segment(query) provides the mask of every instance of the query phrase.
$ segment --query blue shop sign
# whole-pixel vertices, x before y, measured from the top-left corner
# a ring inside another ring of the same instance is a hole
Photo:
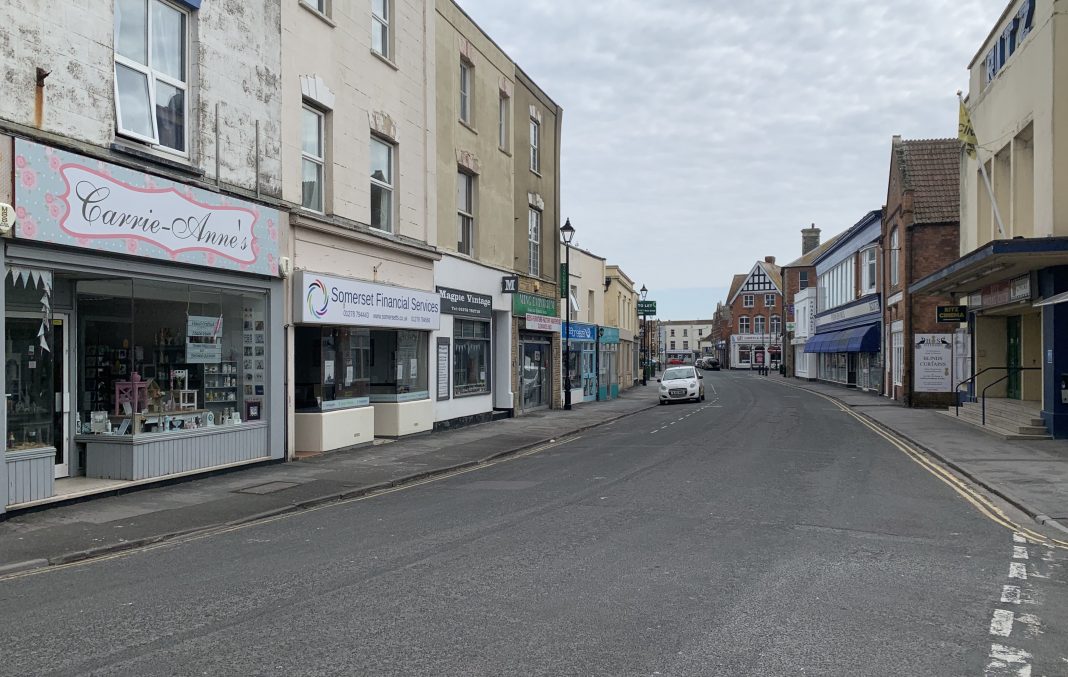
[[[567,330],[568,336],[571,340],[586,341],[592,342],[597,340],[597,327],[593,325],[571,322]]]

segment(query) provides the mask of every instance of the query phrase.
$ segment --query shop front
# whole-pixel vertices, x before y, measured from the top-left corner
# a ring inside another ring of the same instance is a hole
[[[766,366],[777,367],[782,361],[781,334],[732,334],[731,339],[730,368],[744,369],[759,368]]]
[[[613,327],[601,327],[598,356],[598,371],[599,379],[597,400],[602,400],[616,399],[619,395],[624,361],[621,354],[620,329]]]
[[[281,216],[277,210],[21,139],[14,141],[16,226],[4,249],[4,326],[6,414],[3,431],[7,449],[0,479],[0,511],[120,488],[125,485],[284,457],[281,338],[282,287],[278,269]]]
[[[429,386],[430,335],[440,327],[440,297],[435,293],[300,270],[294,274],[293,289],[294,347],[293,364],[294,376],[295,444],[297,453],[315,453],[368,443],[377,436],[394,438],[433,429],[434,411]]]
[[[571,322],[568,324],[570,354],[565,362],[568,366],[572,388],[571,401],[576,402],[596,401],[598,393],[598,327],[590,324]]]
[[[441,305],[440,329],[434,336],[435,363],[432,372],[435,397],[435,430],[445,429],[492,420],[496,412],[505,417],[511,414],[513,406],[509,363],[511,340],[511,299],[501,291],[500,271],[446,256],[436,266],[435,276],[443,285],[437,287]]]
[[[557,304],[556,299],[523,292],[515,292],[512,296],[512,311],[517,337],[513,389],[515,393],[517,410],[523,412],[552,407],[554,403],[553,393],[560,385],[552,356],[561,350],[561,321],[557,314]]]

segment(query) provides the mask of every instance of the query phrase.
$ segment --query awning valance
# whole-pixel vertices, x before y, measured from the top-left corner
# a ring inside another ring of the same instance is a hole
[[[855,352],[874,353],[880,351],[880,332],[878,324],[870,324],[843,330],[818,334],[806,341],[804,353],[838,353]]]

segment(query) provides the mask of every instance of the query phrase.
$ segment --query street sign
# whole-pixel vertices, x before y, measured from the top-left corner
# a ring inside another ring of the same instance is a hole
[[[656,315],[656,301],[650,300],[639,300],[637,303],[638,314],[643,316],[652,315]]]
[[[936,321],[942,323],[958,323],[967,321],[967,306],[963,305],[956,305],[952,306],[937,306]]]

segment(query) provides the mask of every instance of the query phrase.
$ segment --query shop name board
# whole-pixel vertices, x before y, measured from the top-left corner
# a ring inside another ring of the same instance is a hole
[[[620,332],[618,328],[614,327],[601,327],[601,343],[608,344],[615,344],[620,342]]]
[[[526,315],[530,314],[551,317],[557,317],[557,300],[552,298],[540,296],[522,292],[516,292],[513,296],[513,315]]]
[[[988,308],[1023,300],[1030,300],[1031,294],[1030,275],[1025,275],[1009,281],[1004,281],[985,286],[976,300],[981,307]]]
[[[914,353],[914,391],[919,392],[938,393],[951,392],[953,388],[952,379],[953,350],[952,341],[952,334],[916,334],[915,338]]]
[[[567,335],[571,340],[586,341],[592,342],[597,340],[597,327],[593,325],[573,322],[569,322],[567,326]]]
[[[986,56],[985,60],[986,84],[990,83],[1005,65],[1009,59],[1033,28],[1037,0],[1024,0],[1014,16],[1012,16]]]
[[[936,315],[936,321],[942,323],[958,323],[967,321],[967,306],[963,305],[954,305],[952,306],[937,306]]]
[[[525,314],[526,329],[534,331],[539,331],[561,333],[561,328],[562,324],[560,318],[530,313]]]
[[[514,294],[518,292],[518,281],[519,279],[517,275],[503,276],[501,281],[502,285],[502,293],[509,294]]]
[[[441,301],[441,313],[446,314],[470,316],[489,319],[492,315],[492,296],[438,286],[436,289]]]
[[[433,330],[439,329],[441,306],[440,297],[434,293],[312,273],[308,271],[300,271],[296,274],[294,301],[296,306],[294,315],[303,323]]]
[[[815,326],[820,327],[828,324],[858,317],[874,312],[878,312],[881,308],[878,298],[859,304],[844,309],[820,315],[815,319]]]
[[[637,310],[638,314],[643,316],[656,315],[657,311],[656,300],[639,300],[637,303]]]
[[[15,155],[17,238],[136,256],[277,276],[279,252],[279,211],[56,149],[18,138]]]

